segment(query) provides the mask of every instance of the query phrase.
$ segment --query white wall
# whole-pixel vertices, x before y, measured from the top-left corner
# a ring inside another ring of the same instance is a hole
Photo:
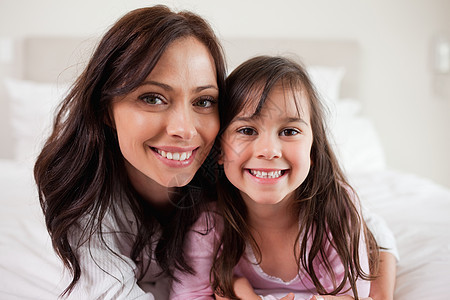
[[[363,53],[363,82],[361,96],[366,112],[374,121],[386,150],[388,165],[392,168],[411,172],[428,177],[450,188],[450,98],[439,97],[432,91],[433,77],[430,60],[430,48],[434,35],[443,31],[450,32],[450,0],[364,0],[291,0],[269,1],[230,0],[224,1],[198,0],[164,1],[173,8],[193,10],[208,19],[220,36],[255,36],[315,38],[346,38],[359,40]],[[121,0],[39,0],[0,0],[0,37],[21,37],[31,35],[66,35],[81,36],[102,34],[108,26],[129,9],[159,3],[155,1]]]

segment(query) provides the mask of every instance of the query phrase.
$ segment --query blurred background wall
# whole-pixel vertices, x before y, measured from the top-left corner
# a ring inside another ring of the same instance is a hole
[[[41,36],[100,36],[118,18],[130,9],[161,3],[178,10],[185,9],[192,10],[209,20],[219,37],[268,37],[330,39],[351,39],[359,42],[362,52],[362,58],[360,98],[364,106],[364,113],[374,121],[385,150],[389,168],[410,172],[430,178],[450,188],[450,91],[449,75],[441,76],[433,67],[433,55],[435,40],[443,37],[450,38],[450,1],[446,0],[364,0],[291,0],[269,1],[230,0],[224,1],[202,0],[154,1],[124,0],[0,0],[0,55],[2,45],[12,40],[34,35]],[[15,74],[13,66],[0,71],[0,75]],[[3,140],[0,148],[4,148],[9,141]]]

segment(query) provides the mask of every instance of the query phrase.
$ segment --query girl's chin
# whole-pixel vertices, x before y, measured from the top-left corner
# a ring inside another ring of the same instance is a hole
[[[283,201],[283,199],[279,199],[277,196],[271,197],[266,194],[246,194],[246,198],[245,196],[244,199],[247,198],[246,202],[247,201],[251,201],[258,204],[263,205],[274,205],[279,203]]]

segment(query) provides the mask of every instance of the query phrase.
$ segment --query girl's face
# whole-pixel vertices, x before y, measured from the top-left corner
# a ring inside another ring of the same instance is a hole
[[[223,152],[223,162],[225,174],[231,183],[239,189],[244,200],[248,204],[276,204],[289,197],[303,182],[307,176],[310,169],[310,155],[313,138],[311,126],[308,100],[302,93],[285,90],[281,84],[277,84],[272,88],[262,109],[258,115],[253,116],[253,110],[246,109],[237,115],[225,131],[221,139]]]
[[[144,82],[136,89],[128,94],[114,98],[112,106],[113,125],[117,131],[119,145],[126,162],[128,173],[134,185],[140,185],[152,193],[151,187],[156,183],[164,187],[183,186],[189,183],[209,153],[219,129],[219,121],[217,100],[219,95],[214,60],[207,48],[194,37],[186,37],[175,41],[168,47]]]

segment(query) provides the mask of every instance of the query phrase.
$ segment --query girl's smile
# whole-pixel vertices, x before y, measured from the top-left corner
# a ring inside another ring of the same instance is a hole
[[[286,172],[286,170],[278,170],[264,169],[260,170],[256,169],[248,169],[249,173],[253,176],[260,179],[277,179],[283,176]]]
[[[245,201],[251,201],[262,204],[276,204],[289,197],[303,182],[309,173],[310,165],[310,154],[313,138],[312,130],[310,124],[310,118],[308,101],[302,93],[298,92],[285,91],[280,83],[273,87],[259,113],[255,115],[250,109],[245,109],[237,115],[227,128],[222,136],[223,157],[221,161],[224,166],[225,173],[229,181],[239,189]]]

